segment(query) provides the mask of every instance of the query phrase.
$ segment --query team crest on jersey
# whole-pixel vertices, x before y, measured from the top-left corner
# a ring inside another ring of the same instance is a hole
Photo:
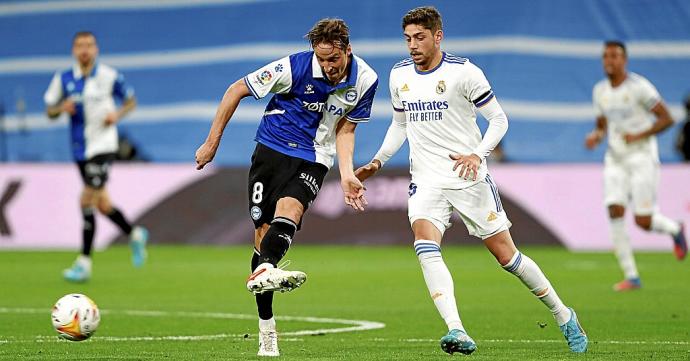
[[[442,79],[437,85],[436,90],[437,94],[442,94],[445,92],[446,88],[445,82]]]
[[[414,194],[415,194],[417,189],[417,185],[413,183],[410,183],[408,193],[411,198]]]
[[[409,90],[409,88],[407,84],[404,84],[400,90],[402,92],[410,91]]]
[[[305,87],[304,95],[305,94],[314,94],[313,85],[311,84],[307,84]]]
[[[271,70],[264,70],[261,74],[257,75],[257,80],[260,84],[264,85],[268,84],[271,80],[273,76],[273,74],[269,71]]]
[[[261,217],[262,213],[261,209],[257,206],[253,206],[250,211],[251,218],[256,221],[257,220]]]
[[[354,102],[355,101],[357,97],[357,93],[356,89],[350,89],[346,91],[345,96],[346,101],[350,102]]]
[[[70,92],[74,91],[75,87],[75,84],[72,82],[68,82],[66,86],[67,91]]]

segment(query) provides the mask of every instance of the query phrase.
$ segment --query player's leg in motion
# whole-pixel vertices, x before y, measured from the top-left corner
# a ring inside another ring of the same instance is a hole
[[[625,207],[622,205],[611,205],[608,207],[609,217],[609,221],[610,237],[613,243],[616,256],[620,267],[624,274],[625,279],[617,283],[612,287],[617,291],[627,291],[641,288],[641,283],[630,241],[625,229],[624,220]]]
[[[288,251],[304,209],[303,205],[297,199],[290,197],[285,197],[278,200],[275,215],[261,241],[259,248],[258,265],[248,279],[247,286],[248,290],[256,294],[268,291],[290,291],[300,286],[306,281],[306,276],[303,272],[282,270],[277,267],[278,263]]]
[[[80,205],[83,219],[82,228],[82,247],[81,252],[71,267],[63,271],[63,277],[67,280],[73,282],[82,282],[86,281],[90,278],[92,269],[92,263],[91,256],[95,231],[94,202],[95,189],[85,185],[80,197]]]
[[[147,256],[146,249],[146,244],[148,240],[148,232],[144,227],[138,226],[133,227],[120,210],[112,205],[107,189],[103,188],[96,191],[96,204],[100,213],[106,216],[121,229],[123,233],[129,236],[130,240],[129,244],[132,254],[132,262],[134,266],[139,267],[144,264]]]
[[[688,248],[683,224],[673,220],[658,212],[656,212],[650,216],[636,216],[635,219],[637,224],[642,228],[656,232],[669,235],[672,237],[674,245],[674,254],[678,260],[683,260],[687,256]]]
[[[505,270],[515,275],[529,288],[531,292],[547,306],[552,313],[565,337],[571,350],[575,352],[586,352],[588,340],[584,331],[579,324],[576,314],[573,309],[565,306],[548,280],[536,263],[528,257],[517,250],[508,230],[504,230],[495,235],[489,237],[484,240],[485,244]]]
[[[631,167],[634,167],[634,171],[630,172],[631,176],[630,178],[632,198],[634,209],[636,224],[645,230],[668,235],[672,237],[675,255],[678,260],[683,260],[687,254],[687,244],[682,223],[672,220],[661,213],[656,205],[657,190],[659,175],[659,166],[657,161],[650,157],[637,157]]]
[[[416,219],[412,226],[415,237],[414,247],[420,263],[425,281],[431,297],[439,313],[446,323],[449,331],[441,340],[441,349],[450,354],[457,352],[469,354],[476,350],[476,344],[467,334],[461,321],[455,299],[453,279],[442,257],[440,246],[442,237],[441,233],[433,223],[424,219]]]
[[[279,356],[278,339],[275,320],[272,307],[274,291],[267,291],[267,292],[256,294],[255,297],[259,318],[259,347],[258,356]],[[257,268],[259,264],[260,253],[257,248],[260,247],[261,240],[269,227],[268,223],[255,230],[255,246],[251,261],[251,273]]]

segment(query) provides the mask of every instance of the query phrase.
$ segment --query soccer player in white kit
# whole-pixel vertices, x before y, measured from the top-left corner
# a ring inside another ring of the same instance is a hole
[[[448,353],[460,352],[468,355],[476,349],[476,344],[468,335],[461,321],[455,299],[453,279],[442,257],[440,245],[444,231],[450,226],[449,220],[453,211],[458,211],[470,233],[483,239],[486,246],[504,269],[518,277],[552,312],[572,352],[586,352],[588,339],[571,307],[566,307],[536,263],[516,249],[508,229],[511,225],[501,204],[496,186],[488,173],[485,158],[502,138],[508,127],[507,119],[482,71],[468,60],[440,51],[443,37],[441,16],[434,7],[420,7],[410,11],[403,17],[402,26],[411,57],[394,65],[390,77],[390,90],[394,111],[393,120],[380,149],[370,163],[358,169],[355,174],[362,180],[374,174],[399,148],[407,137],[410,147],[410,171],[412,179],[409,194],[409,220],[415,237],[414,248],[420,262],[427,287],[438,311],[448,326],[449,333],[441,338],[441,349]],[[480,111],[490,124],[483,139],[476,122],[476,110]]]
[[[646,230],[670,235],[674,243],[674,252],[678,260],[683,260],[687,253],[687,245],[682,224],[667,217],[660,213],[656,204],[656,196],[659,173],[659,159],[656,135],[672,125],[673,121],[659,93],[649,81],[640,75],[626,71],[627,55],[625,44],[617,41],[608,41],[604,45],[603,65],[607,78],[598,82],[593,89],[593,100],[596,117],[596,128],[586,136],[586,147],[592,149],[596,147],[608,132],[608,148],[605,156],[604,179],[605,203],[608,208],[610,227],[610,234],[620,266],[626,279],[614,285],[615,291],[625,291],[638,289],[642,286],[629,240],[624,228],[624,217],[625,207],[631,199],[636,224]]]

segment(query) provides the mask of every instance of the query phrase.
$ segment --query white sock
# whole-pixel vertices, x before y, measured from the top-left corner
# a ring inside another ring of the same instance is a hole
[[[677,236],[681,229],[681,226],[678,222],[674,221],[663,215],[659,213],[652,214],[651,230],[661,233],[668,234],[672,236]]]
[[[626,279],[630,279],[639,278],[639,274],[636,265],[632,248],[629,241],[627,234],[624,227],[624,218],[620,217],[620,218],[609,218],[610,230],[610,237],[614,245],[615,254]]]
[[[441,255],[440,248],[438,244],[433,241],[427,240],[419,240],[414,242],[414,247],[422,268],[424,278],[430,294],[439,313],[447,325],[449,330],[456,329],[465,331],[459,315],[454,294],[454,286],[452,277]]]
[[[272,317],[268,320],[264,320],[259,318],[259,329],[263,331],[275,331],[276,329],[276,322],[274,317]]]
[[[559,326],[565,324],[570,320],[571,314],[570,310],[565,306],[548,280],[535,262],[518,251],[514,254],[509,263],[503,266],[503,268],[518,277],[530,290],[539,299],[550,309]]]
[[[77,258],[76,262],[89,273],[91,273],[92,269],[92,262],[91,257],[81,254],[77,257]]]

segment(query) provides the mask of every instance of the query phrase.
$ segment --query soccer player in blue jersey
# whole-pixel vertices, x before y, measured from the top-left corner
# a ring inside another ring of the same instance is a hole
[[[113,206],[105,186],[108,179],[109,170],[118,148],[118,135],[116,123],[136,107],[133,88],[127,85],[122,74],[111,67],[96,61],[99,49],[94,34],[85,31],[76,33],[73,39],[72,53],[76,61],[72,68],[55,74],[44,96],[47,114],[52,120],[64,113],[69,114],[72,152],[79,169],[84,186],[80,199],[80,203],[83,217],[83,240],[81,253],[71,267],[63,271],[63,275],[68,281],[81,282],[88,280],[91,276],[92,264],[91,256],[96,225],[93,208],[105,215],[130,237],[130,245],[132,252],[132,261],[135,266],[142,266],[146,257],[145,247],[148,237],[147,230],[139,226],[133,227],[118,208]],[[123,105],[118,109],[115,102],[116,97]]]
[[[376,73],[360,58],[352,54],[347,24],[339,19],[323,19],[316,23],[306,36],[314,50],[293,54],[273,62],[235,82],[227,90],[219,106],[207,139],[196,152],[197,169],[201,169],[214,158],[224,130],[241,100],[250,95],[258,99],[274,93],[265,110],[255,137],[257,144],[251,159],[248,184],[249,214],[255,225],[254,251],[251,262],[252,273],[247,282],[247,289],[255,294],[259,317],[259,356],[279,356],[272,306],[274,291],[288,291],[298,287],[307,279],[303,272],[282,270],[276,266],[287,251],[307,209],[316,198],[325,176],[337,156],[345,202],[357,210],[364,210],[363,186],[353,173],[354,132],[357,124],[368,120],[378,81]]]

